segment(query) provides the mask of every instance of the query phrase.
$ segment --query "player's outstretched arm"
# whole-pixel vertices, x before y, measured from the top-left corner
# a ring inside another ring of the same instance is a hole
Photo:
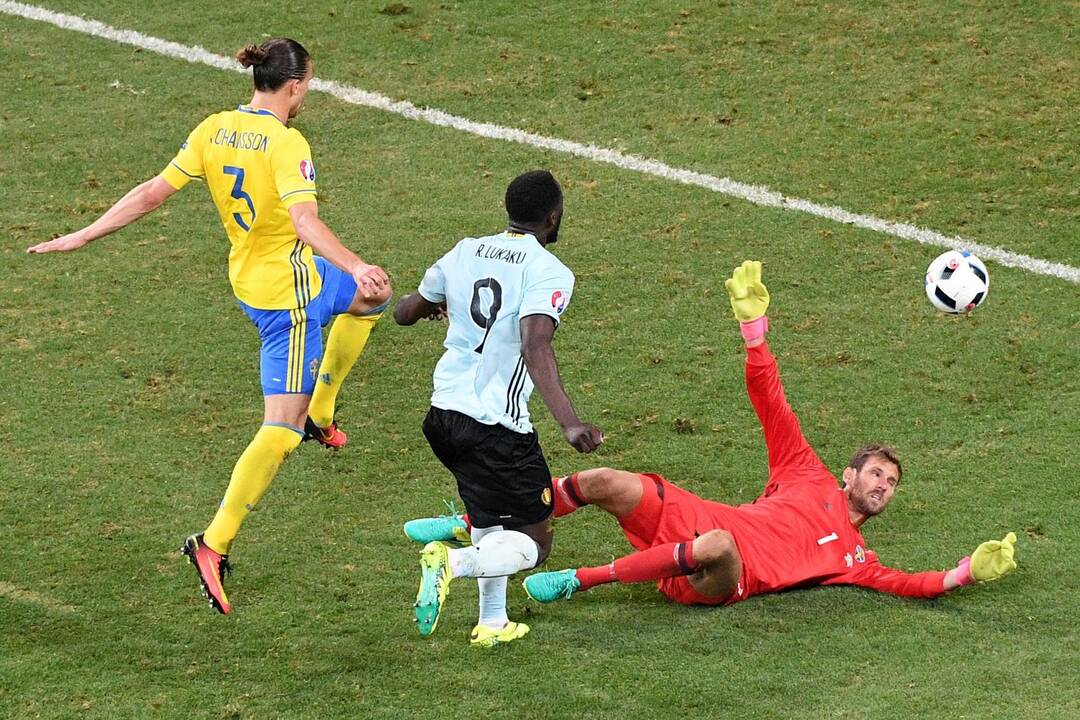
[[[423,297],[418,291],[401,297],[397,302],[394,308],[393,315],[396,324],[403,326],[409,326],[424,318],[436,321],[445,319],[447,311],[445,302],[437,303],[432,302]]]
[[[340,269],[350,274],[356,282],[362,297],[367,300],[383,295],[389,297],[390,281],[384,270],[380,266],[368,264],[346,247],[318,216],[317,203],[312,202],[295,203],[289,207],[289,213],[298,239],[311,247],[315,252]]]
[[[556,322],[549,315],[537,314],[524,317],[520,320],[522,354],[529,374],[552,415],[562,428],[566,440],[580,452],[592,452],[604,441],[603,431],[591,424],[583,423],[579,418],[566,392],[559,375],[557,362],[552,345]]]
[[[822,465],[803,436],[798,420],[786,399],[776,362],[765,344],[765,335],[768,329],[766,313],[770,300],[769,293],[761,278],[763,265],[758,261],[745,261],[735,269],[725,285],[735,317],[740,321],[740,327],[747,349],[746,377],[747,391],[764,430],[770,467],[774,469],[783,465]]]
[[[997,580],[1015,570],[1017,566],[1014,556],[1017,537],[1014,532],[1009,532],[1001,541],[993,540],[981,543],[971,556],[963,558],[957,566],[947,574],[944,581],[945,589],[949,590],[971,584],[977,581],[986,582]]]
[[[27,248],[26,252],[37,254],[77,250],[93,241],[123,228],[156,209],[177,190],[159,175],[132,189],[99,218],[89,225],[75,232]]]

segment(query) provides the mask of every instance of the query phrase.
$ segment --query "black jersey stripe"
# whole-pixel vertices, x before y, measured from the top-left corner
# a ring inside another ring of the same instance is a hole
[[[514,395],[514,388],[524,371],[524,358],[520,356],[509,383],[508,384],[506,402],[504,413],[513,417],[512,411],[513,407],[512,403]]]
[[[294,271],[294,290],[297,301],[298,307],[304,307],[311,301],[311,286],[309,269],[302,260],[302,255],[304,244],[297,238],[293,250],[290,254],[290,262]]]
[[[298,307],[302,307],[305,303],[303,302],[302,283],[299,264],[296,261],[296,256],[300,246],[300,242],[297,238],[289,257],[289,261],[293,271],[294,293],[296,301]]]
[[[513,404],[513,419],[516,425],[520,423],[522,414],[521,399],[528,376],[528,371],[523,358],[521,361],[522,371],[518,380],[518,386],[515,392],[515,396]]]

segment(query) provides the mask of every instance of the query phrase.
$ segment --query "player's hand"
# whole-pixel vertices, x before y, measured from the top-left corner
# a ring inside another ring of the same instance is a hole
[[[381,294],[389,284],[389,277],[382,268],[376,265],[369,265],[361,262],[352,269],[352,276],[358,287],[362,298],[369,299]]]
[[[445,319],[448,315],[447,307],[445,302],[435,304],[435,308],[431,313],[427,315],[427,319],[433,321],[440,321]]]
[[[600,429],[591,424],[584,423],[582,424],[571,425],[564,428],[564,436],[569,444],[582,453],[588,453],[592,452],[604,442],[604,434]]]
[[[83,247],[90,242],[83,237],[82,232],[77,232],[61,236],[56,238],[27,248],[25,252],[33,254],[41,254],[51,252],[64,252],[76,250]]]
[[[735,317],[742,323],[752,322],[762,317],[766,314],[770,299],[768,291],[761,279],[761,272],[762,264],[758,261],[744,261],[739,267],[735,268],[731,277],[725,281],[725,285]]]
[[[1017,565],[1014,559],[1015,545],[1017,538],[1014,532],[1009,532],[1001,541],[993,540],[982,543],[971,556],[970,565],[971,574],[974,579],[980,581],[991,581],[996,580],[1016,569]]]

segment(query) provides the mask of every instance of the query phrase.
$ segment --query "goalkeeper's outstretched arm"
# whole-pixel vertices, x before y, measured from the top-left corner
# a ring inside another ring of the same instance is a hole
[[[771,469],[786,465],[822,465],[803,435],[798,420],[786,398],[776,362],[765,343],[765,334],[768,329],[766,314],[770,299],[769,293],[762,279],[762,264],[758,261],[745,261],[735,269],[725,285],[735,317],[739,321],[747,352],[746,369],[746,382],[748,394],[764,431]]]

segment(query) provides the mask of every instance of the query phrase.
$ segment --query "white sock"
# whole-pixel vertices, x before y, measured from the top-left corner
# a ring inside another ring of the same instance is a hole
[[[509,621],[506,609],[506,593],[508,582],[508,577],[484,577],[478,578],[479,592],[479,624],[485,625],[493,629],[502,629]]]
[[[539,548],[535,541],[524,533],[504,530],[500,527],[480,529],[480,533],[474,528],[473,533],[482,535],[473,547],[450,550],[449,555],[452,576],[484,578],[507,576],[536,566],[539,555]]]
[[[509,621],[506,611],[506,592],[508,581],[506,576],[493,578],[485,577],[477,578],[479,589],[479,619],[478,624],[485,625],[493,629],[502,629]],[[474,545],[478,544],[482,538],[490,533],[503,530],[503,526],[495,526],[487,528],[472,528],[471,537]]]

